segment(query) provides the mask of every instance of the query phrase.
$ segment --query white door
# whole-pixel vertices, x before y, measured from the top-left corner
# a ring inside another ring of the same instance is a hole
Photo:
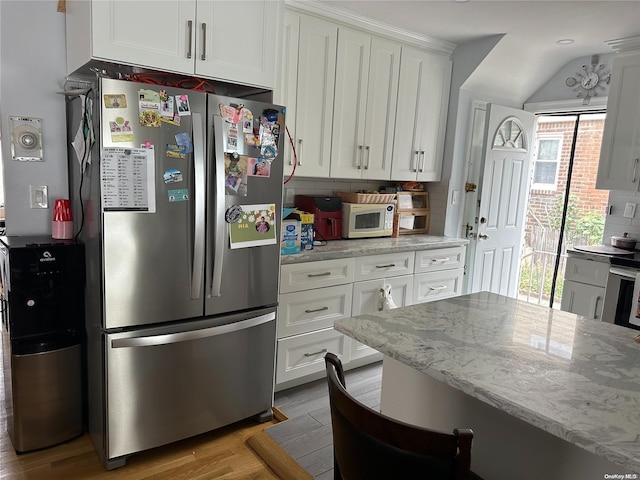
[[[514,297],[517,293],[520,260],[526,216],[526,206],[530,177],[530,168],[535,116],[531,113],[488,103],[485,125],[483,165],[478,194],[480,199],[478,207],[474,262],[472,272],[472,291],[489,291]]]

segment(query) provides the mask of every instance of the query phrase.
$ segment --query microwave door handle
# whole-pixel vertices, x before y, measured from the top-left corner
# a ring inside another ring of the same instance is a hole
[[[204,169],[205,159],[204,150],[205,150],[202,119],[201,113],[192,112],[193,147],[195,193],[194,220],[193,257],[191,285],[191,298],[196,299],[200,298],[202,287],[205,241],[205,173]]]
[[[221,296],[222,271],[225,245],[224,240],[226,231],[225,212],[225,192],[223,134],[223,121],[222,117],[214,114],[213,118],[214,136],[213,166],[215,173],[215,208],[213,219],[215,224],[213,266],[210,295],[212,297],[217,297]]]

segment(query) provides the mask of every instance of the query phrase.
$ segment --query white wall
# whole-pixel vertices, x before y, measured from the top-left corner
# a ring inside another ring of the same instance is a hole
[[[66,71],[65,34],[65,14],[57,12],[57,0],[1,0],[0,5],[0,86],[2,145],[7,235],[47,235],[51,233],[52,208],[55,198],[67,198],[67,164],[65,108],[65,98],[54,93],[61,90]],[[8,116],[36,117],[42,120],[44,162],[20,162],[11,160]],[[31,209],[29,205],[29,185],[47,185],[49,195],[49,209]]]

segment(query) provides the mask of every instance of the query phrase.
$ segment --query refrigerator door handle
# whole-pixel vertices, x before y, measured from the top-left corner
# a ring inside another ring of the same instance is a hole
[[[238,322],[197,330],[191,330],[183,332],[168,334],[129,338],[115,339],[111,340],[111,348],[119,348],[140,347],[164,345],[190,341],[222,335],[254,327],[275,320],[275,312],[262,315]]]
[[[213,266],[210,297],[221,297],[222,270],[225,244],[224,242],[226,226],[225,217],[225,184],[223,138],[223,121],[222,117],[218,115],[213,115],[214,137],[215,197],[215,240],[213,260]]]
[[[192,112],[192,116],[195,184],[195,203],[194,207],[195,211],[193,249],[193,260],[191,286],[191,298],[196,299],[200,298],[202,287],[202,283],[204,262],[205,240],[205,181],[206,181],[204,168],[205,164],[205,150],[202,119],[201,113]]]

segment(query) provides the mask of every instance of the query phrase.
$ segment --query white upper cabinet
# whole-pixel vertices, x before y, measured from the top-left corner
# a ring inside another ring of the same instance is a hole
[[[70,74],[91,60],[102,60],[153,69],[203,77],[248,85],[273,88],[275,84],[276,40],[281,2],[276,0],[251,0],[243,1],[211,0],[169,0],[155,3],[141,0],[107,0],[75,1],[67,1],[67,69]]]
[[[340,27],[338,34],[335,93],[333,113],[331,160],[331,178],[354,178],[390,180],[391,164],[400,60],[400,44],[354,30]]]
[[[281,73],[280,100],[287,108],[287,127],[295,145],[296,155],[295,161],[289,144],[285,149],[285,176],[289,176],[296,161],[295,176],[329,177],[331,153],[331,127],[333,119],[333,107],[336,53],[338,27],[333,23],[311,16],[285,11],[283,35],[284,51]]]
[[[443,56],[431,54],[411,47],[403,46],[401,58],[397,108],[395,125],[394,147],[391,180],[440,181],[441,175],[446,121],[451,75],[451,61]]]
[[[607,114],[603,134],[598,172],[595,187],[601,189],[616,190],[637,191],[640,184],[640,97],[639,93],[640,79],[640,51],[626,55],[622,55],[614,59],[607,103]]]

